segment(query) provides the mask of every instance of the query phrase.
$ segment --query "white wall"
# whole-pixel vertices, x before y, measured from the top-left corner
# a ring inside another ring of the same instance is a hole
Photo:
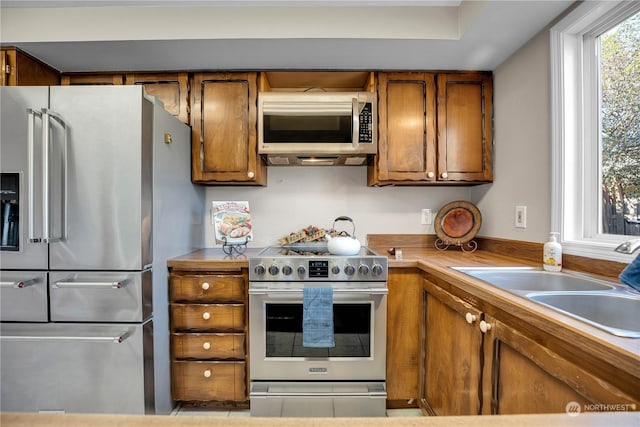
[[[255,240],[248,247],[261,247],[276,244],[278,239],[290,233],[312,225],[327,229],[331,227],[335,218],[342,215],[352,217],[356,227],[356,237],[366,245],[366,234],[388,233],[407,234],[434,233],[433,225],[420,225],[421,208],[431,208],[435,212],[446,203],[458,200],[469,200],[469,187],[366,187],[366,167],[269,167],[268,172],[268,187],[207,187],[206,194],[208,212],[205,243],[206,247],[215,247],[213,228],[211,224],[210,208],[212,200],[224,200],[249,201]],[[343,227],[350,232],[350,224],[338,223]]]
[[[483,226],[479,234],[486,236],[526,241],[541,242],[546,241],[550,227],[551,200],[550,195],[550,89],[549,38],[548,31],[542,31],[502,64],[494,72],[494,184],[471,187],[471,200],[476,203],[483,216]],[[526,229],[514,228],[515,208],[518,204],[527,206]]]

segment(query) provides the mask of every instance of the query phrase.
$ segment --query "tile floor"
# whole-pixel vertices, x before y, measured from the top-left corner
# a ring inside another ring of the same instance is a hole
[[[198,416],[221,417],[249,417],[250,413],[249,409],[218,409],[207,407],[183,407],[179,406],[170,414],[174,416]],[[409,417],[422,416],[420,409],[387,409],[387,417]]]

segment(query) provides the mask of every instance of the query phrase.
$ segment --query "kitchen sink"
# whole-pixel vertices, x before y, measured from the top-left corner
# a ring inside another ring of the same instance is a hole
[[[640,296],[617,293],[595,293],[572,292],[568,293],[537,293],[526,295],[529,299],[545,305],[618,336],[640,338]]]
[[[575,275],[562,272],[549,272],[541,269],[522,267],[451,267],[454,269],[508,291],[524,291],[528,292],[537,291],[598,291],[613,290],[615,286],[602,280],[580,275]]]

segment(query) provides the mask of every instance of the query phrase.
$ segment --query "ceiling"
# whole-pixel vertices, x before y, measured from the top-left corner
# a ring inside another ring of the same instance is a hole
[[[492,70],[568,8],[574,1],[546,1],[527,0],[513,1],[389,1],[351,0],[213,1],[209,0],[165,1],[61,1],[3,0],[0,9],[0,40],[3,45],[17,46],[63,72],[84,71],[229,70],[249,69],[272,70],[295,69],[367,69]]]

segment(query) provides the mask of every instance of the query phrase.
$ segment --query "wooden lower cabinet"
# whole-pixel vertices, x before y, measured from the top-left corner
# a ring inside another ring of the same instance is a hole
[[[424,412],[433,415],[521,414],[530,413],[565,413],[568,405],[578,405],[581,409],[592,405],[628,405],[632,408],[640,408],[640,399],[618,389],[606,375],[596,375],[585,360],[586,356],[583,350],[556,342],[552,334],[539,331],[535,337],[525,332],[526,328],[516,324],[510,325],[483,310],[479,306],[490,307],[487,301],[478,300],[473,305],[425,278],[423,282],[423,330],[420,406]],[[550,349],[551,345],[566,349],[566,353],[559,354]]]
[[[634,404],[637,408],[638,402],[618,389],[606,380],[598,377],[580,364],[559,355],[532,339],[490,316],[485,316],[486,323],[492,328],[485,334],[485,363],[484,394],[488,399],[482,413],[491,414],[555,413],[567,412],[567,406],[576,403],[583,409],[587,405],[601,405]]]
[[[478,415],[481,410],[481,396],[479,392],[482,376],[482,367],[480,355],[483,337],[477,326],[481,315],[480,311],[429,282],[425,280],[423,297],[424,326],[423,331],[424,349],[421,391],[421,403],[431,415]]]
[[[224,402],[248,402],[247,367],[247,324],[248,314],[246,309],[247,279],[246,268],[237,271],[211,272],[171,271],[169,293],[170,301],[172,370],[171,375],[173,399],[179,401]]]
[[[390,268],[388,282],[389,292],[387,306],[387,364],[386,377],[388,407],[398,407],[415,406],[417,402],[419,382],[420,358],[420,308],[418,303],[421,293],[421,276],[418,269],[400,268]]]

